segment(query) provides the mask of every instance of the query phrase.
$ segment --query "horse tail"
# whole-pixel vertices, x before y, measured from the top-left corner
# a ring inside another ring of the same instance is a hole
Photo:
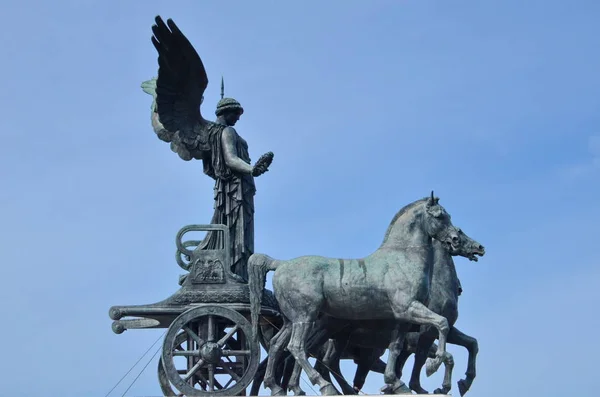
[[[248,280],[250,296],[250,305],[253,339],[256,343],[258,341],[259,317],[260,313],[264,287],[266,282],[266,273],[277,268],[276,260],[264,254],[252,254],[248,261],[249,280]]]

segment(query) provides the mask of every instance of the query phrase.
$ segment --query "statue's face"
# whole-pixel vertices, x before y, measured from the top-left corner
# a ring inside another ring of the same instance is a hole
[[[239,111],[229,111],[223,114],[223,118],[226,123],[226,125],[230,126],[234,126],[240,118],[241,114]]]

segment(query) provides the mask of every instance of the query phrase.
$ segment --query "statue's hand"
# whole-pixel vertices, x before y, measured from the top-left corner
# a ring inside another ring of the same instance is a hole
[[[274,155],[272,152],[268,152],[264,154],[263,154],[256,163],[252,171],[252,175],[255,177],[259,176],[268,171],[268,167],[269,167],[273,159]]]

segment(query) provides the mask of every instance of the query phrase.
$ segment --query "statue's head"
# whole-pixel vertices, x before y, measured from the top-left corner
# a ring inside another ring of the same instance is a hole
[[[231,126],[235,125],[243,113],[244,109],[238,101],[232,98],[223,98],[217,103],[217,108],[215,112],[216,116],[220,118],[224,121],[226,125]]]

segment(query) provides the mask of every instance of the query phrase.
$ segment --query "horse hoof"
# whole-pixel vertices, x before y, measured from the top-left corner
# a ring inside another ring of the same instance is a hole
[[[283,388],[276,386],[271,389],[271,396],[286,396],[287,394]]]
[[[333,385],[329,384],[320,388],[321,395],[338,395],[338,393]]]
[[[416,384],[414,385],[410,385],[410,389],[416,393],[417,394],[428,394],[430,393],[426,390],[422,388],[420,384]]]
[[[465,381],[466,380],[459,380],[457,383],[460,395],[461,395],[461,397],[469,390],[469,387]]]
[[[438,370],[441,365],[442,361],[439,359],[434,359],[428,358],[426,362],[426,373],[427,377],[429,377],[435,373]]]
[[[306,394],[303,390],[299,389],[301,390],[295,390],[294,393],[295,396],[305,396]]]
[[[445,388],[439,388],[435,389],[434,394],[436,394],[447,395],[451,389],[443,387]]]
[[[386,394],[412,394],[412,391],[407,387],[405,383],[400,380],[399,380],[392,384],[387,384],[383,387],[380,389],[381,393]]]

